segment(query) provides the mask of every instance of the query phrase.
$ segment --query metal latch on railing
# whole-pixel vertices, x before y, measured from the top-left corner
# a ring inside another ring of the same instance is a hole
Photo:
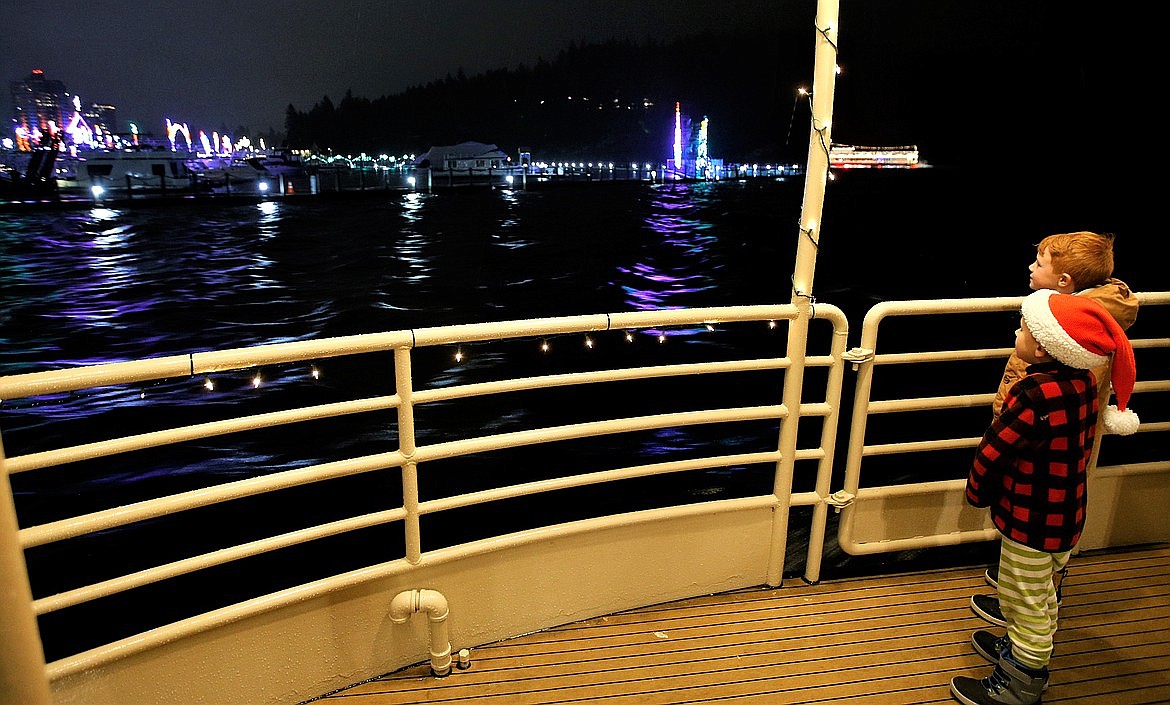
[[[854,347],[842,354],[843,359],[852,363],[852,368],[856,371],[861,363],[871,361],[874,356],[874,350],[858,347]]]
[[[838,490],[830,495],[825,501],[829,505],[833,507],[838,514],[844,508],[852,504],[856,497],[855,495],[844,490]]]

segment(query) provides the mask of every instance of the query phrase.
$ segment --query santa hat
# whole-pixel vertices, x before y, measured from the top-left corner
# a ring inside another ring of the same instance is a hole
[[[1021,307],[1022,316],[1034,338],[1052,357],[1068,366],[1081,369],[1091,369],[1108,363],[1112,354],[1111,383],[1117,403],[1106,408],[1101,417],[1105,432],[1129,435],[1137,431],[1140,418],[1127,407],[1135,382],[1136,370],[1133,349],[1123,330],[1102,304],[1089,298],[1043,289],[1026,296]]]

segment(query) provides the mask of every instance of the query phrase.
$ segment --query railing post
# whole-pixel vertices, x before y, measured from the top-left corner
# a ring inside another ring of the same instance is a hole
[[[406,548],[406,557],[409,563],[418,564],[421,558],[421,538],[420,533],[417,464],[413,459],[416,449],[412,393],[411,348],[394,348],[396,393],[399,399],[398,414],[399,448],[406,461],[401,470],[401,481],[405,514],[404,525]]]
[[[14,500],[8,474],[4,469],[3,450],[0,445],[0,654],[0,691],[4,701],[24,705],[52,705],[52,699],[46,672],[43,650],[36,619],[23,551],[20,544]]]

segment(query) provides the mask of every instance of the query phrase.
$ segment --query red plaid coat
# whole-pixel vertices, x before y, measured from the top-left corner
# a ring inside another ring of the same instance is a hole
[[[1096,380],[1090,371],[1071,368],[1056,362],[1028,366],[1028,373],[1008,391],[1002,414],[991,424],[980,442],[966,482],[966,499],[973,507],[990,507],[993,523],[1002,534],[1033,549],[1052,553],[1070,550],[1076,545],[1084,525],[1086,502],[1086,469],[1096,429],[1098,409]]]

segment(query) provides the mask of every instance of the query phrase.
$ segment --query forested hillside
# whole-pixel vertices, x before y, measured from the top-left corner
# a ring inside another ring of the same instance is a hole
[[[707,35],[668,45],[616,42],[570,46],[551,61],[467,77],[462,72],[397,94],[370,99],[347,92],[337,103],[325,96],[305,112],[288,105],[285,126],[290,147],[328,149],[338,153],[381,152],[395,154],[424,152],[429,146],[472,140],[494,143],[509,154],[528,148],[536,158],[575,160],[660,160],[669,156],[675,101],[680,102],[683,115],[695,121],[709,117],[712,155],[736,160],[779,159],[786,134],[776,132],[777,123],[787,124],[793,110],[795,86],[811,73],[810,39]],[[808,109],[806,104],[797,110],[807,128]]]
[[[612,41],[571,45],[551,60],[469,76],[461,72],[399,93],[372,98],[345,92],[338,102],[325,95],[307,110],[286,107],[287,145],[344,153],[420,153],[431,146],[471,140],[494,143],[510,155],[528,149],[537,160],[660,161],[670,156],[675,101],[681,103],[683,116],[696,122],[709,117],[710,155],[731,162],[805,161],[808,146],[809,102],[795,99],[797,86],[811,86],[814,36],[807,28],[784,36],[707,33],[669,44]],[[936,165],[1006,159],[1079,164],[1114,153],[1116,143],[1100,133],[1112,123],[1110,98],[1103,92],[1119,74],[1121,52],[1082,40],[1096,19],[1047,2],[1019,8],[1011,22],[995,26],[995,42],[963,42],[961,28],[952,28],[949,37],[935,36],[928,29],[946,18],[919,17],[918,29],[874,7],[841,37],[832,132],[834,142],[867,145],[918,145],[924,158]]]

